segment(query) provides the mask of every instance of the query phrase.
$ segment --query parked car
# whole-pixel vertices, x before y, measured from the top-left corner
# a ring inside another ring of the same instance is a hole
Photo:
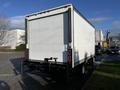
[[[120,47],[114,46],[110,47],[110,49],[108,50],[108,54],[119,54],[120,56]]]
[[[96,45],[95,48],[95,54],[98,55],[102,54],[102,50],[100,46]]]

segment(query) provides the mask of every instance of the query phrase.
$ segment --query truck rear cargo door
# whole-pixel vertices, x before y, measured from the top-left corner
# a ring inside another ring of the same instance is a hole
[[[28,32],[28,39],[29,55],[29,59],[32,60],[42,60],[42,61],[46,58],[54,57],[59,59],[57,59],[57,62],[61,62],[65,63],[67,60],[67,55],[66,55],[68,40],[68,13],[66,12],[67,13],[63,13],[55,15],[48,16],[40,18],[38,18],[31,20],[28,21],[28,28],[27,26]]]

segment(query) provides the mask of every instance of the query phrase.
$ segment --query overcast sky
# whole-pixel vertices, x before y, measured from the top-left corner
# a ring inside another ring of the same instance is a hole
[[[61,5],[69,3],[71,3],[87,18],[96,28],[97,29],[103,30],[103,32],[104,32],[108,30],[112,32],[110,33],[120,33],[120,0],[0,0],[0,15],[4,15],[11,19],[12,27],[24,28],[24,19],[25,15],[29,14],[50,8],[52,8]]]

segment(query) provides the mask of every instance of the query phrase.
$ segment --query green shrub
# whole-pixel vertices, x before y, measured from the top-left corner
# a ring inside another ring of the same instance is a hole
[[[20,44],[22,45],[17,46],[15,50],[18,51],[22,51],[26,49],[26,45],[24,44]]]

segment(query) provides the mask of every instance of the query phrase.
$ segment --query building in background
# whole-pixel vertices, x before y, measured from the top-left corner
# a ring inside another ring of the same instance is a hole
[[[0,47],[4,47],[12,49],[16,49],[16,46],[18,46],[22,44],[25,44],[25,30],[17,29],[13,29],[15,30],[8,30],[0,31]]]
[[[120,32],[118,35],[114,36],[110,36],[110,46],[116,46],[120,47]]]
[[[98,45],[102,46],[102,44],[104,40],[104,36],[102,31],[100,30],[96,30],[95,33],[95,44]]]

